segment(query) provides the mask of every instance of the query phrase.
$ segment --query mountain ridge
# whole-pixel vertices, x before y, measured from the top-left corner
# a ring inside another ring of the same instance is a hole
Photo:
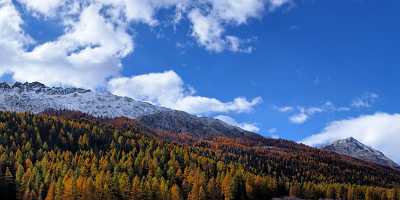
[[[12,85],[9,85],[5,82],[0,84],[0,110],[8,111],[40,113],[48,109],[81,111],[97,117],[116,117],[123,116],[131,118],[136,118],[142,115],[149,114],[169,109],[157,106],[144,102],[139,101],[126,97],[122,97],[114,95],[108,92],[99,92],[78,88],[49,87],[39,82],[27,83],[29,82],[23,83],[17,82]]]
[[[104,117],[108,118],[125,117],[138,120],[150,127],[156,129],[163,131],[171,131],[177,133],[190,133],[197,137],[220,136],[236,137],[239,136],[248,136],[262,138],[262,136],[242,129],[217,119],[205,117],[198,117],[182,111],[178,111],[125,97],[114,95],[108,92],[99,92],[80,88],[68,87],[49,87],[39,82],[25,83],[17,82],[11,85],[5,82],[0,83],[0,110],[4,111],[42,113],[48,110],[64,110],[79,111],[97,117]]]

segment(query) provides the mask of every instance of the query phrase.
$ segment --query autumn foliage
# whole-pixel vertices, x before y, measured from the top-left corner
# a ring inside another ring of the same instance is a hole
[[[134,123],[127,125],[120,121],[115,124],[88,118],[81,120],[44,114],[40,115],[21,113],[0,112],[0,170],[2,178],[0,182],[0,191],[9,198],[30,199],[143,199],[172,200],[255,199],[271,199],[275,197],[298,197],[308,199],[328,198],[333,199],[400,199],[400,190],[397,186],[400,182],[400,172],[387,168],[374,165],[284,141],[264,140],[261,146],[253,146],[228,138],[217,138],[206,140],[192,141],[188,143],[174,141],[166,142],[156,135],[147,133],[145,127],[139,127]]]

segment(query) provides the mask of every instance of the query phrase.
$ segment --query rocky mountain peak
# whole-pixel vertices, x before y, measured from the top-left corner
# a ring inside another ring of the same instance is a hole
[[[11,87],[8,83],[4,82],[3,82],[1,83],[0,84],[0,89],[11,89]]]
[[[347,138],[341,141],[352,142],[359,142],[359,141],[352,137],[348,137],[350,138]],[[338,141],[340,141],[339,139]]]
[[[12,86],[9,87],[13,88],[17,88],[23,90],[29,91],[34,90],[39,90],[45,88],[47,88],[48,87],[43,84],[39,82],[33,82],[31,83],[27,82],[23,83],[19,82],[15,82]],[[4,83],[2,84],[6,84],[8,83]]]
[[[388,166],[394,168],[399,168],[399,165],[387,157],[381,152],[360,142],[356,139],[352,137],[342,139],[335,141],[330,144],[323,147],[322,149],[335,152],[344,155],[367,161],[376,163],[381,165]]]

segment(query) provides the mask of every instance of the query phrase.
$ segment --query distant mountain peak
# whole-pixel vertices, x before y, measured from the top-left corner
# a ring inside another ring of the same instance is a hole
[[[339,146],[352,147],[354,148],[346,148],[349,150],[363,150],[370,151],[373,149],[366,145],[360,142],[356,139],[352,137],[348,137],[350,138],[340,139],[335,141],[330,144],[332,145]]]
[[[362,143],[356,139],[352,137],[351,137],[343,139],[337,140],[323,147],[322,148],[322,149],[334,152],[356,158],[358,159],[367,161],[394,168],[400,168],[400,166],[396,163],[384,155],[382,152],[372,148]]]

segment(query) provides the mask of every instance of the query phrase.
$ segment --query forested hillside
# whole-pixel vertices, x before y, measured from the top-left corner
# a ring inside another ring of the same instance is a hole
[[[88,117],[78,120],[73,117],[53,116],[46,114],[37,115],[21,113],[0,112],[0,165],[2,177],[0,181],[1,192],[9,198],[34,199],[149,199],[171,200],[188,199],[194,200],[209,199],[270,199],[274,197],[294,196],[307,199],[331,198],[335,199],[400,199],[400,172],[392,169],[281,140],[272,140],[266,139],[258,146],[247,145],[230,138],[219,138],[197,141],[193,139],[181,137],[177,140],[170,140],[172,133],[158,133],[131,121],[123,121],[123,119],[105,120]],[[162,138],[169,138],[169,142],[165,142]],[[187,139],[191,142],[178,142]]]

